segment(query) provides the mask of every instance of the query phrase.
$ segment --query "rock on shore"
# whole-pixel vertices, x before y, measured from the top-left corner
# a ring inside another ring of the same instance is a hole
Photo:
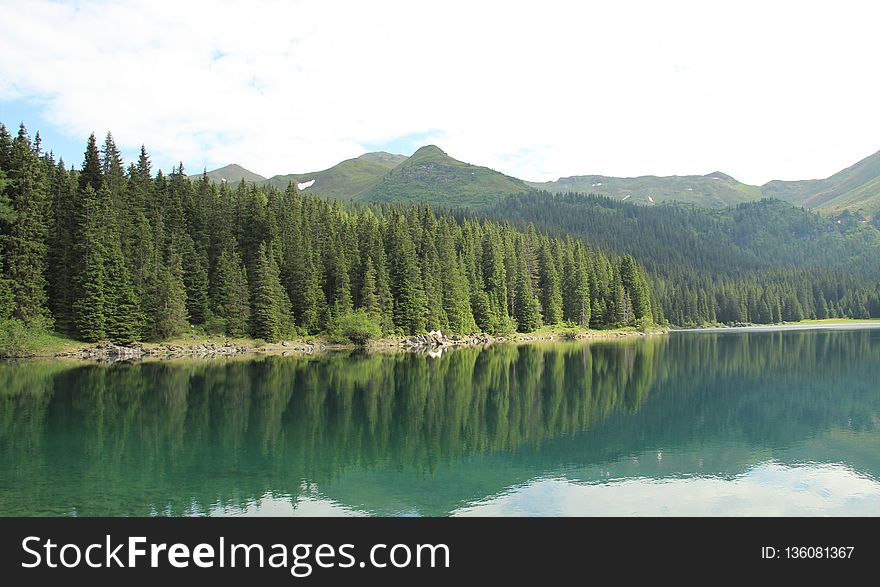
[[[405,338],[400,341],[400,346],[406,349],[413,350],[431,350],[439,347],[488,345],[494,342],[502,342],[504,338],[494,337],[486,334],[465,336],[456,335],[450,336],[444,336],[441,331],[435,330],[425,334],[420,334]]]
[[[277,350],[266,346],[256,347],[245,344],[238,344],[229,341],[222,343],[215,343],[209,342],[185,345],[167,343],[154,346],[147,346],[140,343],[121,345],[110,342],[101,343],[91,346],[84,347],[73,353],[64,353],[56,356],[70,356],[79,358],[113,362],[120,361],[138,360],[148,358],[212,358],[258,352],[266,352]],[[302,353],[309,353],[319,350],[324,346],[309,342],[295,343],[284,341],[280,345],[279,351],[290,351]]]

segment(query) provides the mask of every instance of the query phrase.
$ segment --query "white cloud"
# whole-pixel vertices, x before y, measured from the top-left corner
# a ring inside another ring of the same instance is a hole
[[[706,173],[720,168],[745,181],[825,176],[880,148],[874,24],[879,12],[874,3],[731,2],[724,6],[699,2],[532,3],[446,2],[440,5],[406,2],[57,2],[0,0],[0,101],[27,98],[44,102],[49,120],[77,137],[111,130],[122,145],[146,144],[157,163],[183,160],[190,171],[235,162],[263,175],[318,170],[404,135],[429,132],[450,155],[530,180],[584,173],[617,175]]]
[[[628,478],[600,484],[583,484],[564,478],[536,479],[497,495],[473,503],[454,512],[458,516],[785,516],[875,516],[880,504],[880,483],[841,464],[808,464],[788,466],[770,461],[757,465],[731,480],[719,477],[660,478]]]

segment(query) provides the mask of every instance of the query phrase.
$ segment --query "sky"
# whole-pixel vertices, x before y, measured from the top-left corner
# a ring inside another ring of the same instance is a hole
[[[167,170],[181,160],[189,174],[235,162],[264,176],[320,170],[373,149],[408,155],[423,144],[435,144],[457,159],[493,168],[522,179],[541,181],[582,174],[626,176],[706,174],[719,169],[747,183],[825,177],[880,150],[880,78],[877,74],[876,24],[880,18],[880,4],[872,2],[739,1],[723,2],[644,1],[526,2],[262,1],[102,1],[0,0],[0,119],[13,133],[21,121],[66,163],[80,165],[88,134],[111,134],[129,159],[145,144],[155,166]]]

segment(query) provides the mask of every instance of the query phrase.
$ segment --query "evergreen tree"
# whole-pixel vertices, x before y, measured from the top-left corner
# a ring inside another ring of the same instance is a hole
[[[117,234],[110,234],[106,248],[105,287],[105,315],[104,324],[107,337],[114,342],[127,343],[142,339],[145,319],[141,307],[139,297],[134,288],[130,274],[123,259],[121,243]]]
[[[152,318],[149,333],[153,339],[167,339],[180,335],[188,329],[186,310],[186,294],[183,279],[183,269],[180,257],[172,252],[166,262],[161,265],[153,283],[149,295],[152,305],[149,310]]]
[[[111,194],[113,207],[127,204],[124,200],[124,192],[126,188],[126,178],[121,155],[113,139],[112,135],[108,132],[106,136],[101,155],[101,175],[102,181],[107,187]]]
[[[216,315],[224,320],[226,333],[230,336],[241,337],[246,335],[250,316],[250,303],[246,269],[242,265],[240,257],[235,250],[221,252],[216,271],[218,284],[216,290],[217,294],[214,305]]]
[[[97,341],[106,337],[106,319],[105,312],[108,302],[106,298],[106,255],[104,234],[107,212],[105,196],[106,189],[96,192],[90,184],[86,184],[82,195],[76,239],[77,249],[77,263],[73,277],[74,295],[72,306],[74,327],[80,339],[88,341]]]
[[[15,307],[15,300],[12,280],[5,278],[3,265],[0,262],[0,321],[9,319],[13,314]],[[0,168],[0,227],[4,227],[10,225],[14,218],[14,214],[8,198],[4,192],[8,182],[5,174],[2,168]],[[0,123],[0,132],[6,132],[5,128]],[[0,251],[2,251],[2,241],[0,241]]]
[[[337,232],[332,232],[330,239],[330,244],[325,262],[327,268],[326,277],[326,297],[333,316],[344,316],[353,310],[351,287],[351,283],[342,235]]]
[[[13,316],[25,323],[42,323],[49,318],[46,291],[47,221],[48,203],[46,179],[46,163],[38,157],[38,151],[32,144],[25,127],[21,124],[18,134],[8,147],[8,152],[5,156],[8,166],[4,201],[0,201],[0,279],[5,281],[4,289],[11,290],[14,301]]]
[[[507,273],[505,268],[500,235],[493,229],[487,227],[483,239],[482,270],[484,281],[484,289],[488,298],[488,318],[491,322],[490,332],[500,331],[509,318],[508,305]]]
[[[205,253],[196,251],[194,241],[186,234],[180,238],[183,267],[183,279],[186,292],[186,300],[187,314],[191,323],[199,325],[206,323],[210,316],[210,311],[208,293],[208,261]]]
[[[516,277],[514,303],[514,315],[517,325],[517,329],[521,332],[532,332],[541,326],[540,303],[533,290],[525,257],[522,253],[521,245],[517,250]]]
[[[365,266],[363,282],[360,296],[361,300],[361,307],[369,313],[374,315],[378,315],[380,310],[379,299],[377,292],[377,273],[370,256],[367,256]]]
[[[591,316],[590,273],[586,256],[581,242],[572,243],[568,241],[563,259],[564,271],[564,316],[566,320],[573,322],[583,328],[589,327]]]
[[[252,287],[252,315],[251,332],[254,337],[270,341],[276,341],[280,339],[287,325],[288,317],[284,314],[289,314],[289,304],[279,280],[279,272],[270,249],[263,243],[259,246],[256,263],[253,270]]]
[[[317,332],[320,326],[320,316],[324,314],[325,300],[321,285],[321,276],[317,266],[310,239],[305,235],[301,235],[300,245],[296,255],[292,257],[292,269],[287,287],[293,307],[296,324],[307,332],[313,333]]]
[[[439,223],[438,244],[440,289],[442,293],[442,303],[448,328],[453,332],[460,333],[471,333],[477,330],[471,307],[469,286],[463,261],[457,253],[453,236],[455,226],[449,218]]]
[[[551,325],[557,324],[562,321],[563,314],[562,293],[560,280],[549,242],[545,239],[541,246],[539,261],[539,278],[541,297],[541,305],[543,312],[543,322]]]
[[[0,202],[6,210],[0,221],[0,279],[7,281],[12,292],[14,302],[13,317],[27,324],[43,323],[50,318],[47,305],[45,269],[47,265],[47,228],[48,204],[45,163],[40,160],[23,124],[22,124],[5,157],[8,161],[5,195],[6,203]]]
[[[84,163],[81,171],[79,175],[79,186],[82,191],[90,186],[96,194],[100,188],[103,181],[102,172],[102,164],[95,136],[93,132],[88,139],[86,150],[84,154]]]
[[[79,197],[78,186],[74,176],[65,169],[63,160],[56,167],[51,168],[50,191],[51,208],[50,221],[48,267],[47,273],[48,283],[48,303],[55,321],[55,329],[68,334],[75,334],[75,328],[73,323],[74,277],[74,270],[77,264],[77,208]]]
[[[398,216],[390,221],[389,232],[389,269],[391,290],[394,301],[394,325],[406,333],[419,333],[426,329],[426,309],[427,301],[423,287],[422,276],[419,266],[414,245],[405,221],[402,217]]]
[[[622,284],[631,301],[634,319],[638,320],[644,317],[650,318],[651,314],[650,301],[650,293],[647,285],[632,256],[626,255],[620,260],[620,274]],[[704,311],[707,318],[709,318],[708,307]]]

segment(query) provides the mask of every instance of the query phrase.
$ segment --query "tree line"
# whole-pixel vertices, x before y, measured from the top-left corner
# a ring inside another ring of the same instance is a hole
[[[355,206],[304,196],[291,184],[284,190],[269,186],[215,184],[203,177],[191,181],[180,164],[167,175],[153,171],[145,148],[127,169],[110,133],[100,147],[94,134],[89,138],[80,169],[69,167],[43,151],[38,133],[33,141],[22,124],[15,138],[0,124],[0,321],[56,330],[84,341],[111,340],[119,342],[169,339],[191,330],[268,340],[319,333],[412,334],[434,329],[455,333],[532,331],[543,325],[568,324],[596,328],[649,324],[655,321],[653,294],[643,271],[630,254],[619,257],[594,249],[571,237],[550,237],[530,227],[515,230],[509,222],[457,218],[424,206]]]

